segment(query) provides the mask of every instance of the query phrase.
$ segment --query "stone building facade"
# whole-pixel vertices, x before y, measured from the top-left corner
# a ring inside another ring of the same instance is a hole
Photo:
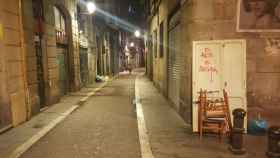
[[[192,124],[192,79],[193,41],[229,40],[234,39],[246,40],[246,56],[247,92],[246,90],[247,99],[248,113],[250,118],[256,118],[257,113],[261,115],[272,122],[280,108],[279,103],[280,96],[279,95],[280,80],[279,65],[280,56],[276,54],[272,57],[265,53],[272,41],[278,41],[280,34],[276,32],[238,32],[236,28],[237,24],[237,20],[238,0],[194,0],[151,0],[146,2],[147,25],[148,35],[147,47],[149,48],[147,55],[147,70],[148,74],[158,88],[168,97],[168,61],[169,49],[168,47],[170,38],[168,32],[170,27],[179,25],[176,42],[182,52],[181,57],[181,64],[179,96],[180,102],[178,107],[175,107],[187,123]],[[163,49],[160,48],[160,26],[162,23],[164,30],[162,34]],[[171,20],[173,16],[177,16],[176,20]]]
[[[26,65],[25,46],[23,45],[24,39],[22,38],[23,34],[22,17],[21,10],[22,4],[15,0],[9,1],[5,1],[1,0],[0,3],[0,46],[1,62],[0,67],[1,89],[0,98],[1,96],[0,113],[1,120],[0,123],[0,128],[3,129],[11,127],[12,125],[16,125],[27,119],[28,107],[26,97],[28,93],[27,90],[27,76],[25,72],[26,70]]]
[[[100,10],[95,16],[94,19],[95,19],[97,43],[97,66],[98,66],[97,70],[97,74],[101,76],[110,76],[118,74],[120,65],[120,53],[122,45],[121,41],[124,39],[121,36],[122,31],[123,31],[120,26],[119,21],[120,12],[123,8],[124,9],[121,2],[112,0],[104,0],[100,1],[95,1],[98,6]]]
[[[86,12],[85,7],[78,0],[23,0],[25,1],[15,0],[8,1],[0,0],[0,53],[1,57],[0,70],[1,89],[0,96],[0,129],[6,129],[26,121],[49,105],[59,102],[60,98],[68,93],[80,90],[81,87],[94,83],[96,72],[96,54],[97,50],[96,41],[96,37],[93,19],[91,15],[83,15],[83,28],[79,27],[78,16],[79,6],[84,14]],[[83,55],[85,60],[81,61],[81,47],[86,50]],[[84,67],[80,67],[82,62]],[[86,75],[82,74],[86,71]]]

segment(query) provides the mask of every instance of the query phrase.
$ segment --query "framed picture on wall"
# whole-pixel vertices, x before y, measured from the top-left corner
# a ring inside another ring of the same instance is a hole
[[[280,0],[238,0],[237,13],[237,32],[280,32]]]

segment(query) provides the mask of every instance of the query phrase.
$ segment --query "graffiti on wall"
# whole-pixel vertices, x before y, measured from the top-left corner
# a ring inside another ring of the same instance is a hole
[[[265,49],[265,54],[269,56],[279,56],[280,54],[280,39],[265,39],[266,44]]]
[[[265,39],[264,40],[264,45],[265,43],[263,50],[258,56],[259,56],[256,65],[257,63],[257,71],[259,72],[263,72],[280,73],[280,61],[279,63],[280,57],[280,38],[267,38]]]
[[[201,65],[199,67],[199,72],[204,72],[209,73],[210,77],[210,82],[213,82],[214,80],[214,75],[218,73],[218,69],[217,68],[214,64],[213,61],[214,55],[211,49],[209,48],[204,48],[202,51],[200,56],[202,61],[201,60]]]

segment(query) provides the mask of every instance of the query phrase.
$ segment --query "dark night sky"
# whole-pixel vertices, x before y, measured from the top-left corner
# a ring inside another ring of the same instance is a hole
[[[97,6],[107,12],[108,12],[114,16],[118,17],[118,18],[128,22],[140,28],[143,26],[144,18],[143,20],[144,14],[144,4],[142,1],[144,0],[108,0],[109,4],[109,8],[108,10],[108,2],[107,5],[106,4],[104,4],[104,0],[100,1],[97,0],[96,2]],[[103,15],[97,13],[97,18],[100,20],[105,19]],[[107,6],[107,7],[103,7],[106,6]],[[113,10],[115,11],[110,11]],[[113,19],[112,22],[113,24]]]

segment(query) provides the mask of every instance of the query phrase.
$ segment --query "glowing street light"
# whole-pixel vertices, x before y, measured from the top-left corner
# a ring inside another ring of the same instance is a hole
[[[130,45],[130,47],[134,47],[135,46],[134,42],[131,42]]]
[[[87,9],[90,14],[93,14],[96,10],[96,5],[92,2],[88,2],[87,5]]]
[[[141,34],[139,30],[136,30],[134,34],[137,38],[140,37]]]
[[[127,44],[125,47],[125,51],[128,52],[129,50]]]

